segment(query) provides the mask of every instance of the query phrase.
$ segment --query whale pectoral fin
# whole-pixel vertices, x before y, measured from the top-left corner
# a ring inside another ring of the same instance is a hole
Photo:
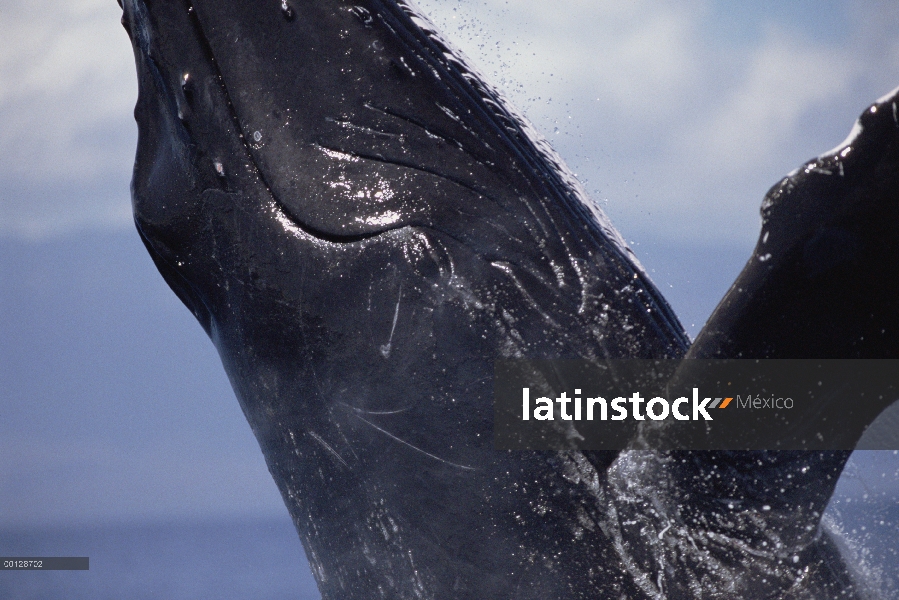
[[[868,108],[857,122],[850,137],[835,149],[805,164],[771,188],[762,205],[762,230],[753,255],[694,342],[689,358],[899,358],[899,140],[898,93],[893,93]]]
[[[687,358],[758,358],[887,359],[899,357],[899,183],[899,90],[876,102],[861,115],[848,139],[834,150],[806,163],[772,188],[762,204],[762,230],[754,254],[694,342]],[[842,447],[851,448],[878,414],[897,399],[894,392],[871,389],[871,382],[847,383],[849,390],[869,390],[853,407],[862,418],[832,419],[824,426],[833,429],[819,432],[826,438],[846,440]]]
[[[803,358],[875,359],[899,357],[899,144],[898,90],[864,111],[848,139],[836,149],[809,162],[773,187],[762,204],[763,229],[752,257],[695,340],[686,359],[778,359]],[[691,581],[707,590],[716,589],[758,594],[792,585],[805,591],[820,589],[828,597],[856,597],[860,594],[828,536],[820,532],[821,519],[850,451],[671,452],[624,452],[610,471],[610,485],[621,487],[620,519],[641,522],[643,538],[655,530],[659,543],[643,545],[659,562],[677,565],[668,591],[679,587],[686,595]],[[863,419],[830,419],[823,434],[852,447],[878,413],[897,399],[889,394],[866,394]]]

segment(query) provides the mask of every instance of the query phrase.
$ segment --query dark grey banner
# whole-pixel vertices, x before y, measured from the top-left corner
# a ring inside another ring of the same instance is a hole
[[[498,449],[556,449],[613,450],[647,448],[666,450],[854,450],[868,427],[886,407],[899,400],[899,360],[629,360],[592,361],[582,360],[502,360],[495,362],[495,444]],[[876,448],[868,444],[867,449],[899,449],[899,428],[876,438]]]
[[[0,557],[0,570],[89,570],[89,557]]]

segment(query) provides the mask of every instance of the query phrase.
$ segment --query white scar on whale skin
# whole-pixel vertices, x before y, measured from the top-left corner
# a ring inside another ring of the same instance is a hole
[[[387,343],[380,347],[380,352],[385,359],[389,357],[392,345],[392,340],[398,319],[400,305],[402,294],[402,285],[400,285],[398,296],[392,323],[391,331]]]
[[[430,453],[413,445],[378,426],[357,414],[354,414],[353,416],[381,433],[398,442],[418,452],[438,461],[460,469],[473,471],[478,470],[473,467],[465,465],[457,464]]]
[[[307,433],[317,442],[321,445],[342,464],[347,468],[349,468],[348,464],[333,447],[329,445],[326,441],[312,430],[307,430]]]
[[[392,410],[376,411],[372,411],[366,410],[346,404],[346,403],[341,402],[337,403],[344,407],[352,410],[360,414],[365,414],[378,416],[398,414],[407,411],[411,409],[411,407],[406,407],[398,409]]]

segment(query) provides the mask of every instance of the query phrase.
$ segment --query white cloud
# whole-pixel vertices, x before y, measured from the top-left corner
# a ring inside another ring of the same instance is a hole
[[[0,11],[0,101],[0,235],[43,236],[78,228],[120,226],[128,222],[128,182],[137,132],[131,114],[136,95],[136,82],[129,40],[119,24],[120,9],[110,0],[82,0],[78,1],[34,0],[24,3],[3,2]]]
[[[522,0],[511,2],[496,0],[481,3],[459,2],[457,8],[432,0],[419,3],[455,43],[523,108],[536,120],[559,105],[545,102],[548,98],[589,98],[617,112],[633,115],[657,105],[661,99],[682,89],[695,79],[698,63],[695,26],[704,10],[702,2],[671,3],[654,0],[639,0],[631,2],[572,0],[551,3]]]
[[[90,177],[107,169],[91,157],[75,151],[85,148],[82,135],[91,131],[128,123],[136,95],[136,82],[128,39],[118,22],[120,12],[114,3],[103,0],[85,0],[73,3],[40,0],[5,15],[0,24],[0,35],[6,41],[0,48],[0,109],[4,123],[0,135],[0,152],[7,156],[28,156],[39,165],[29,167],[4,167],[4,172],[27,176],[39,175]]]
[[[740,80],[714,108],[712,118],[695,129],[689,143],[701,146],[706,154],[706,168],[723,169],[729,173],[764,163],[769,157],[777,156],[777,148],[787,140],[803,134],[796,129],[799,119],[844,93],[858,74],[860,67],[855,58],[840,48],[803,40],[780,28],[770,28],[761,42],[746,58],[745,69]]]
[[[894,8],[881,0],[848,0],[836,9],[850,16],[838,32],[822,13],[769,15],[745,6],[738,13],[747,23],[718,20],[734,6],[711,0],[676,3],[659,0],[614,1],[562,0],[554,3],[492,0],[486,3],[458,2],[460,10],[432,1],[426,7],[445,30],[509,95],[553,142],[598,199],[609,198],[607,209],[622,232],[637,231],[671,239],[739,239],[743,245],[753,242],[758,228],[758,207],[767,189],[801,162],[841,142],[865,105],[899,84]],[[484,27],[471,27],[472,20],[485,23]],[[462,8],[475,16],[459,17]]]

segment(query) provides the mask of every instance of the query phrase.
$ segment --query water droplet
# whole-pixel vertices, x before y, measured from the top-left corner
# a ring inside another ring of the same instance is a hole
[[[216,173],[219,177],[224,177],[225,173],[224,168],[222,163],[218,161],[214,161],[214,166]]]
[[[191,85],[192,79],[190,75],[190,74],[185,72],[182,76],[181,81],[181,85],[182,89],[187,90],[187,88]]]
[[[295,12],[291,5],[285,0],[281,0],[281,12],[285,19],[289,22],[294,20],[296,16]]]
[[[262,136],[261,132],[257,130],[253,134],[253,138],[255,142],[260,142],[262,138]]]
[[[365,8],[360,6],[353,6],[350,10],[364,25],[365,27],[370,28],[373,22],[373,17],[371,13]]]

